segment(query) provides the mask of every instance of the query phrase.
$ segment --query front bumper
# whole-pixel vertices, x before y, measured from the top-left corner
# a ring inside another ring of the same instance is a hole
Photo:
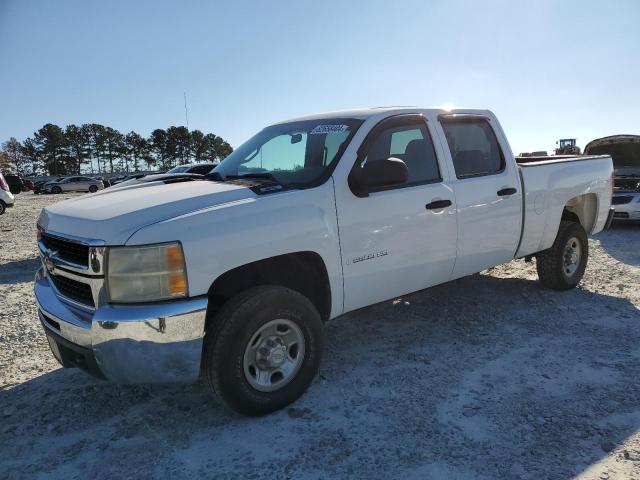
[[[627,193],[616,195],[617,196],[621,196],[632,197],[631,201],[621,204],[617,204],[612,206],[615,210],[614,214],[613,216],[614,220],[640,220],[640,194],[635,192],[631,193]]]
[[[81,367],[95,376],[122,383],[194,382],[199,376],[207,303],[206,296],[182,301],[143,305],[103,305],[94,310],[81,308],[60,299],[44,271],[40,268],[35,279],[35,294],[41,322],[46,332],[54,354],[65,367]]]

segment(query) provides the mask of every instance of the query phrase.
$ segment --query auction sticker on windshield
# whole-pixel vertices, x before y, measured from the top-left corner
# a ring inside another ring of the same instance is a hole
[[[311,130],[310,134],[321,134],[338,133],[347,131],[350,127],[347,125],[319,125]]]

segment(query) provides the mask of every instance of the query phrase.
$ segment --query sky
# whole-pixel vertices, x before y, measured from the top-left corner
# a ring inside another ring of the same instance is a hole
[[[184,92],[187,96],[189,127],[219,135],[236,147],[269,123],[305,114],[361,107],[395,105],[445,105],[490,109],[498,116],[514,151],[552,150],[557,139],[575,137],[582,148],[592,138],[621,133],[640,134],[640,0],[528,1],[504,0],[286,1],[164,1],[0,0],[0,142],[14,136],[22,140],[46,123],[66,124],[101,123],[125,132],[134,130],[147,136],[153,129],[185,124]]]

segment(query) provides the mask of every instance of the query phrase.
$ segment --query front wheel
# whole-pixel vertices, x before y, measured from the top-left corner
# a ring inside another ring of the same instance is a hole
[[[588,241],[586,233],[579,223],[570,221],[562,221],[556,238],[551,248],[537,254],[536,265],[539,278],[542,284],[549,288],[557,290],[567,290],[575,287],[581,280],[584,274],[588,260]]]
[[[282,408],[299,398],[311,384],[319,368],[324,342],[323,322],[316,308],[305,296],[293,290],[279,286],[261,286],[251,288],[230,299],[217,313],[205,338],[203,357],[203,369],[205,378],[213,392],[227,405],[240,413],[248,415],[263,415]]]
[[[96,185],[92,185],[90,186],[89,187],[89,192],[94,193],[98,190],[98,187]]]

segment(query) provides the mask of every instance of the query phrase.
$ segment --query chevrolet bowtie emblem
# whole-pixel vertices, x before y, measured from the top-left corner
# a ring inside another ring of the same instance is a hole
[[[45,268],[49,273],[53,273],[54,269],[54,264],[51,258],[53,256],[58,252],[48,252],[43,255],[43,263]]]

